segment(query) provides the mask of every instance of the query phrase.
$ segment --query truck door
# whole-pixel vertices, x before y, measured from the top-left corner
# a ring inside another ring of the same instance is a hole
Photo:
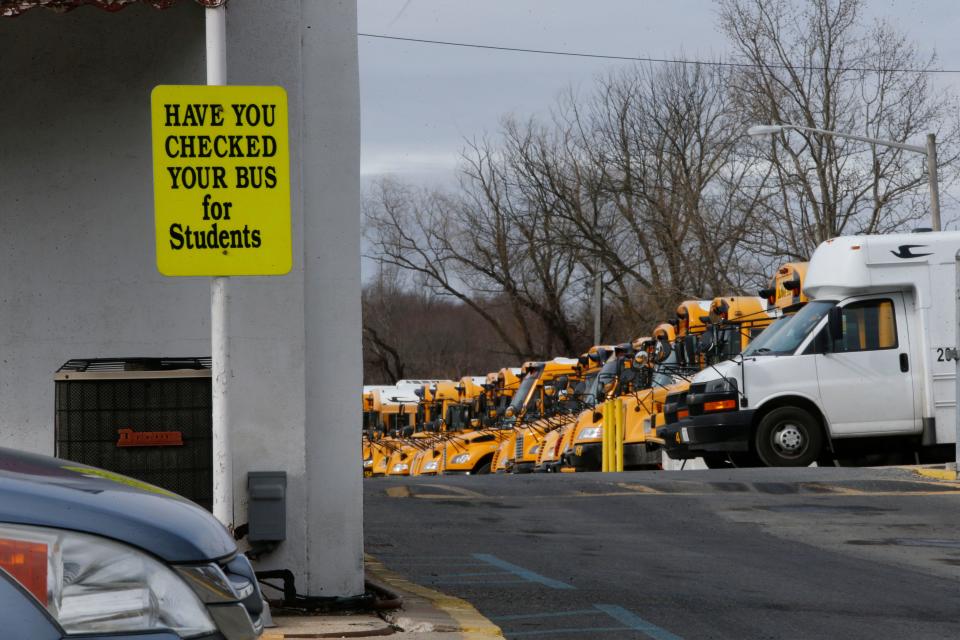
[[[921,427],[914,406],[914,362],[909,350],[908,327],[903,298],[901,294],[883,294],[877,296],[854,298],[842,302],[843,316],[843,339],[830,348],[818,349],[815,357],[821,401],[832,435],[918,433]]]

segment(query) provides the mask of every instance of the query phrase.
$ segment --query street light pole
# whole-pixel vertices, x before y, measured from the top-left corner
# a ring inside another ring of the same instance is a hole
[[[934,133],[927,133],[926,145],[928,181],[931,200],[931,226],[934,231],[941,231],[941,226],[938,178],[938,167],[936,143],[936,138]]]
[[[756,125],[749,128],[747,134],[754,137],[778,133],[786,129],[811,132],[841,138],[864,142],[870,144],[900,149],[926,155],[927,159],[927,169],[931,203],[931,228],[935,231],[942,231],[940,212],[937,155],[935,134],[931,133],[927,134],[925,146],[914,145],[864,136],[844,133],[828,130],[785,123],[784,124]]]
[[[594,345],[598,345],[601,343],[602,323],[602,297],[601,262],[599,258],[595,261],[594,278],[593,320]]]

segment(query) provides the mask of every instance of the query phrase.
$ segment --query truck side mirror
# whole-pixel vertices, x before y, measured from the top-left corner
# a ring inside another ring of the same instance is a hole
[[[843,341],[843,308],[835,306],[828,311],[828,331],[830,338],[830,346],[832,350],[836,350],[835,348],[837,343]]]

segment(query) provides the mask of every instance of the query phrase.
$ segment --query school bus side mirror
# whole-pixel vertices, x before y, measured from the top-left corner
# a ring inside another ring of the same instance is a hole
[[[471,427],[476,428],[480,427],[480,420],[477,418],[473,418],[470,422]]]
[[[554,386],[550,385],[546,385],[545,387],[544,385],[544,394],[549,397],[554,396],[556,392],[556,388]]]
[[[504,412],[504,416],[508,418],[511,418],[515,416],[515,410],[511,407],[507,407],[505,411]]]

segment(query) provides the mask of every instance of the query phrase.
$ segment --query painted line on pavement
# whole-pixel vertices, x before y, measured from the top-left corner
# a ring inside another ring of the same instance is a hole
[[[457,585],[465,586],[472,585],[508,585],[512,584],[516,585],[527,584],[527,580],[520,578],[511,578],[513,579],[497,580],[456,580],[452,579],[434,580],[431,582],[434,584]]]
[[[578,615],[584,615],[595,614],[598,612],[594,609],[584,609],[582,610],[577,610],[557,612],[526,614],[521,614],[501,616],[492,616],[491,619],[497,621],[508,621],[554,617],[560,617]]]
[[[503,640],[503,636],[499,627],[483,615],[467,601],[416,584],[389,570],[380,562],[368,554],[364,554],[364,563],[367,574],[401,592],[401,597],[405,593],[412,594],[428,601],[454,621],[460,627],[459,632],[463,640]]]
[[[680,637],[654,624],[647,621],[628,610],[622,607],[616,605],[602,604],[594,604],[595,608],[605,613],[612,618],[634,630],[639,631],[656,640],[681,640]]]
[[[957,471],[948,469],[922,468],[916,468],[911,470],[919,476],[941,480],[954,481],[960,480]]]
[[[547,630],[517,631],[505,631],[512,637],[523,636],[548,635],[575,633],[621,632],[633,630],[628,627],[589,627],[585,628],[570,628]]]
[[[443,578],[467,577],[482,576],[500,576],[511,575],[502,571],[498,571],[496,572],[470,572],[462,573],[440,574],[435,577]]]
[[[482,554],[474,553],[472,557],[504,570],[520,577],[527,581],[541,584],[550,588],[561,590],[571,590],[576,588],[571,585],[549,578],[537,573],[506,561],[490,554]]]

